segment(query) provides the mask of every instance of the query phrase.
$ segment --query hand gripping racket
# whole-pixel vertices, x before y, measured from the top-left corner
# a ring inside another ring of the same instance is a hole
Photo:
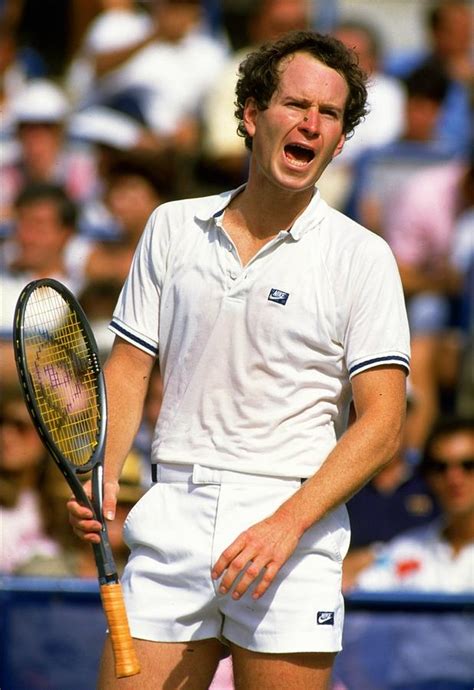
[[[114,653],[116,677],[136,675],[140,670],[129,629],[122,592],[113,557],[102,512],[103,486],[103,462],[106,428],[106,399],[105,386],[95,339],[82,309],[73,295],[58,281],[51,279],[31,281],[23,290],[16,305],[14,329],[14,346],[17,368],[28,410],[44,444],[64,476],[79,503],[90,508],[102,525],[100,544],[93,544],[102,601]],[[77,475],[92,470],[92,500],[88,498]]]

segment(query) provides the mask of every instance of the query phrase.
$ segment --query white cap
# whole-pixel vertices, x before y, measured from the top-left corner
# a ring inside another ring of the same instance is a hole
[[[69,135],[93,143],[106,145],[121,150],[127,150],[136,146],[142,134],[142,126],[132,118],[110,108],[99,106],[95,106],[76,113],[69,120]]]
[[[13,101],[12,106],[12,113],[14,121],[18,123],[32,123],[37,122],[60,123],[64,121],[69,112],[69,103],[64,93],[57,85],[50,81],[45,79],[30,80]]]
[[[85,50],[93,55],[104,52],[122,49],[145,39],[151,32],[153,28],[153,23],[148,13],[131,10],[112,9],[98,15],[91,24],[85,38]]]

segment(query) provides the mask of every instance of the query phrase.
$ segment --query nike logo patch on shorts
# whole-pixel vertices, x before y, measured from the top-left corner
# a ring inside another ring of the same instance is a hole
[[[328,611],[319,611],[317,614],[317,624],[320,625],[334,625],[334,612]]]

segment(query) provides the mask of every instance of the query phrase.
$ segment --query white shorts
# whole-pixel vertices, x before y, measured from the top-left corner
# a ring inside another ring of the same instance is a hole
[[[211,569],[224,549],[246,528],[270,515],[301,486],[301,480],[251,475],[211,469],[201,465],[158,465],[158,480],[131,510],[125,523],[123,535],[132,552],[122,578],[132,636],[142,639],[172,642],[217,638],[253,651],[275,653],[310,652],[336,652],[340,650],[344,615],[344,604],[341,592],[342,561],[348,549],[350,536],[349,522],[345,506],[341,506],[315,525],[303,535],[295,552],[282,568],[265,594],[256,601],[251,598],[253,587],[237,601],[218,592],[219,583],[211,579]]]

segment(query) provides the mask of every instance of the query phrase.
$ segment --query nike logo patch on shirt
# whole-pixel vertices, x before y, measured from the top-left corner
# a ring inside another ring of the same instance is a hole
[[[268,300],[274,302],[285,305],[289,297],[289,293],[273,288],[269,292]]]

